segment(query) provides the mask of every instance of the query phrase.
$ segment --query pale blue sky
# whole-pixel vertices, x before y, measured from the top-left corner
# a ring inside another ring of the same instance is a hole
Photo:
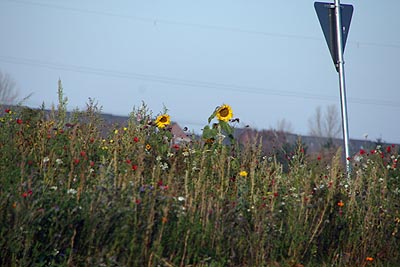
[[[61,78],[71,108],[84,108],[89,96],[98,101],[104,112],[126,116],[144,101],[155,114],[167,107],[173,120],[196,131],[202,128],[215,107],[223,103],[231,105],[235,115],[241,119],[241,124],[260,129],[273,128],[282,118],[290,122],[295,133],[308,134],[308,119],[314,114],[316,107],[334,104],[340,109],[338,78],[311,0],[203,0],[199,1],[167,0],[107,0],[0,0],[0,69],[10,74],[18,84],[21,97],[34,93],[25,104],[38,108],[44,100],[47,107],[57,102],[57,79]],[[370,141],[380,138],[388,142],[400,142],[400,125],[396,119],[400,110],[400,20],[398,15],[400,0],[340,1],[355,6],[345,53],[345,63],[350,138],[361,139],[367,134]]]

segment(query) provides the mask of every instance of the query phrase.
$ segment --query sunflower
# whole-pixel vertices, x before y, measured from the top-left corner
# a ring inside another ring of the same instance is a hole
[[[223,121],[228,122],[233,116],[232,110],[230,106],[225,104],[223,105],[217,109],[216,115],[219,121]]]
[[[161,114],[163,115],[159,115],[156,119],[155,122],[158,128],[163,128],[168,125],[170,124],[170,116],[166,114]]]

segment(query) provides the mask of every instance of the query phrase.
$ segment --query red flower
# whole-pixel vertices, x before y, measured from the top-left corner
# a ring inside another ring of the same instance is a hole
[[[19,119],[19,117],[16,121],[17,124],[22,124],[23,123],[22,119]]]
[[[74,158],[74,163],[77,164],[81,161],[80,160],[76,158],[75,160]]]
[[[351,159],[351,157],[347,157],[347,160],[350,161]]]
[[[92,137],[89,139],[90,143],[94,143],[95,139]]]
[[[141,202],[141,200],[140,199],[136,199],[135,202],[136,204],[140,204]]]
[[[133,140],[133,141],[137,143],[138,141],[139,143],[139,138],[138,137],[134,137]]]
[[[321,156],[319,155],[318,154],[317,160],[321,160]]]
[[[169,188],[169,186],[167,185],[163,186],[160,186],[160,189],[164,190],[168,190]]]
[[[90,161],[90,165],[92,168],[95,164],[94,161]]]
[[[82,157],[86,157],[86,152],[85,151],[81,151],[80,154]]]
[[[10,114],[11,112],[11,110],[7,108],[6,110],[5,108],[5,113],[6,113]]]
[[[279,193],[277,192],[275,192],[273,193],[274,197],[278,197],[279,195]]]
[[[138,166],[134,164],[132,166],[132,170],[135,171],[137,170]]]
[[[391,146],[388,146],[386,149],[387,153],[390,153],[391,151]]]
[[[363,149],[360,149],[359,154],[361,155],[363,155],[367,152]]]
[[[173,147],[175,150],[179,150],[179,148],[180,148],[178,144],[174,144]]]
[[[29,190],[23,193],[22,194],[21,196],[24,198],[25,198],[32,195],[33,194],[32,190]]]
[[[129,164],[131,163],[131,160],[130,159],[126,159],[126,163]]]

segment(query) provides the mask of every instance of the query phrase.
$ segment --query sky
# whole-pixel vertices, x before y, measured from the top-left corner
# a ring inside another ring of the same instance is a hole
[[[340,100],[339,79],[333,63],[314,8],[314,1],[306,0],[206,0],[198,1],[176,0],[68,0],[0,0],[0,70],[15,79],[21,98],[31,95],[23,104],[37,109],[44,103],[47,108],[58,104],[57,83],[61,79],[70,111],[76,108],[84,110],[90,98],[96,100],[105,113],[127,116],[144,102],[155,116],[167,109],[173,121],[196,132],[207,124],[207,119],[217,106],[228,103],[241,123],[235,127],[249,126],[258,130],[276,128],[279,121],[286,120],[294,133],[308,135],[309,122],[317,108],[335,105],[340,113]],[[400,20],[398,16],[400,0],[353,0],[340,3],[354,5],[354,10],[344,55],[349,137],[353,139],[382,140],[389,143],[400,143],[400,125],[396,118],[400,110]]]

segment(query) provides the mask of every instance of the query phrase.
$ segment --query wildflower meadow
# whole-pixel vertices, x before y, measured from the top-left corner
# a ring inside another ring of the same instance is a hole
[[[299,140],[295,150],[286,160],[289,167],[284,169],[283,164],[274,154],[264,155],[257,140],[240,145],[234,137],[233,108],[224,104],[205,115],[205,125],[201,136],[189,135],[189,140],[176,139],[171,132],[171,118],[166,109],[155,116],[144,104],[138,108],[134,108],[126,124],[105,127],[98,104],[90,100],[85,110],[67,114],[67,101],[59,84],[59,104],[49,112],[20,107],[1,109],[0,115],[0,266],[278,266],[400,266],[400,172],[397,164],[399,157],[398,145],[384,144],[368,150],[361,150],[350,159],[352,166],[351,175],[347,175],[340,148],[329,160],[309,155]]]

